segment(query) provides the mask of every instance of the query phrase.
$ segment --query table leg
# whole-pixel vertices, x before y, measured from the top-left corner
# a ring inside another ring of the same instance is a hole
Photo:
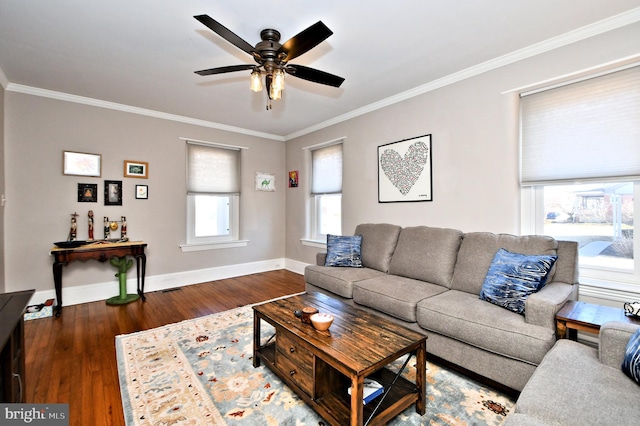
[[[351,381],[351,413],[350,426],[358,426],[363,425],[363,398],[364,376],[352,376]]]
[[[260,319],[257,313],[254,310],[254,323],[253,356],[253,367],[256,368],[260,366],[260,359],[258,356],[258,350],[260,346],[260,337],[261,333],[260,328]]]
[[[418,389],[418,398],[416,402],[416,412],[421,416],[426,413],[426,341],[423,341],[416,351],[416,386]]]
[[[61,293],[62,285],[62,270],[64,263],[60,262],[56,260],[53,264],[53,269],[54,281],[56,297],[56,306],[54,307],[55,317],[59,317],[61,315],[62,305],[62,291]]]
[[[143,302],[146,301],[146,297],[144,295],[144,286],[146,266],[146,254],[142,253],[135,256],[136,260],[137,274],[137,291]]]
[[[557,338],[560,339],[565,339],[567,336],[567,331],[566,322],[561,320],[556,320]]]

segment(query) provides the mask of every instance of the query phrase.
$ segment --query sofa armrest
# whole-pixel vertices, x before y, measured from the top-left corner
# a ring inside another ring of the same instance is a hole
[[[552,282],[547,284],[539,291],[529,296],[525,303],[525,321],[530,324],[542,326],[554,330],[556,329],[555,315],[560,310],[567,300],[575,300],[577,297],[577,286],[570,284],[559,282]]]
[[[316,254],[316,265],[319,266],[324,266],[325,264],[327,253],[325,252],[320,252]]]
[[[604,364],[616,368],[620,368],[624,359],[626,347],[629,341],[631,336],[640,326],[629,323],[614,321],[604,323],[601,327],[599,335],[599,360]]]

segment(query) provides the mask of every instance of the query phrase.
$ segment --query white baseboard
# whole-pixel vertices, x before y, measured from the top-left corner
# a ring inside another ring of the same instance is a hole
[[[289,259],[280,258],[262,261],[211,268],[145,277],[145,293],[164,290],[172,288],[263,272],[284,269],[303,275],[306,264]],[[67,306],[103,300],[110,298],[119,294],[119,289],[117,281],[112,281],[65,288],[63,284],[62,292],[63,306]],[[55,289],[41,291],[36,291],[29,304],[38,304],[43,303],[48,299],[55,299]],[[127,279],[127,293],[136,294],[137,281],[135,272]]]

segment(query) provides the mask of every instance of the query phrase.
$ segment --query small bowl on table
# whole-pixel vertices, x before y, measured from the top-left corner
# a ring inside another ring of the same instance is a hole
[[[311,315],[310,319],[313,326],[316,330],[321,331],[325,331],[329,329],[334,319],[333,315],[326,313],[317,313],[312,315]]]

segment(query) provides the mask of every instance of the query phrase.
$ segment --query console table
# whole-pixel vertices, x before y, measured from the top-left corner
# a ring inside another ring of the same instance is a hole
[[[57,303],[54,309],[56,317],[60,316],[62,308],[62,267],[67,265],[71,262],[77,260],[84,261],[93,259],[103,263],[114,257],[121,257],[132,256],[136,259],[137,279],[137,292],[143,301],[145,301],[144,290],[144,284],[146,264],[146,260],[145,249],[147,244],[141,241],[133,242],[116,242],[112,243],[103,241],[96,241],[96,242],[73,248],[62,248],[54,246],[51,250],[51,254],[54,255],[53,272]]]

